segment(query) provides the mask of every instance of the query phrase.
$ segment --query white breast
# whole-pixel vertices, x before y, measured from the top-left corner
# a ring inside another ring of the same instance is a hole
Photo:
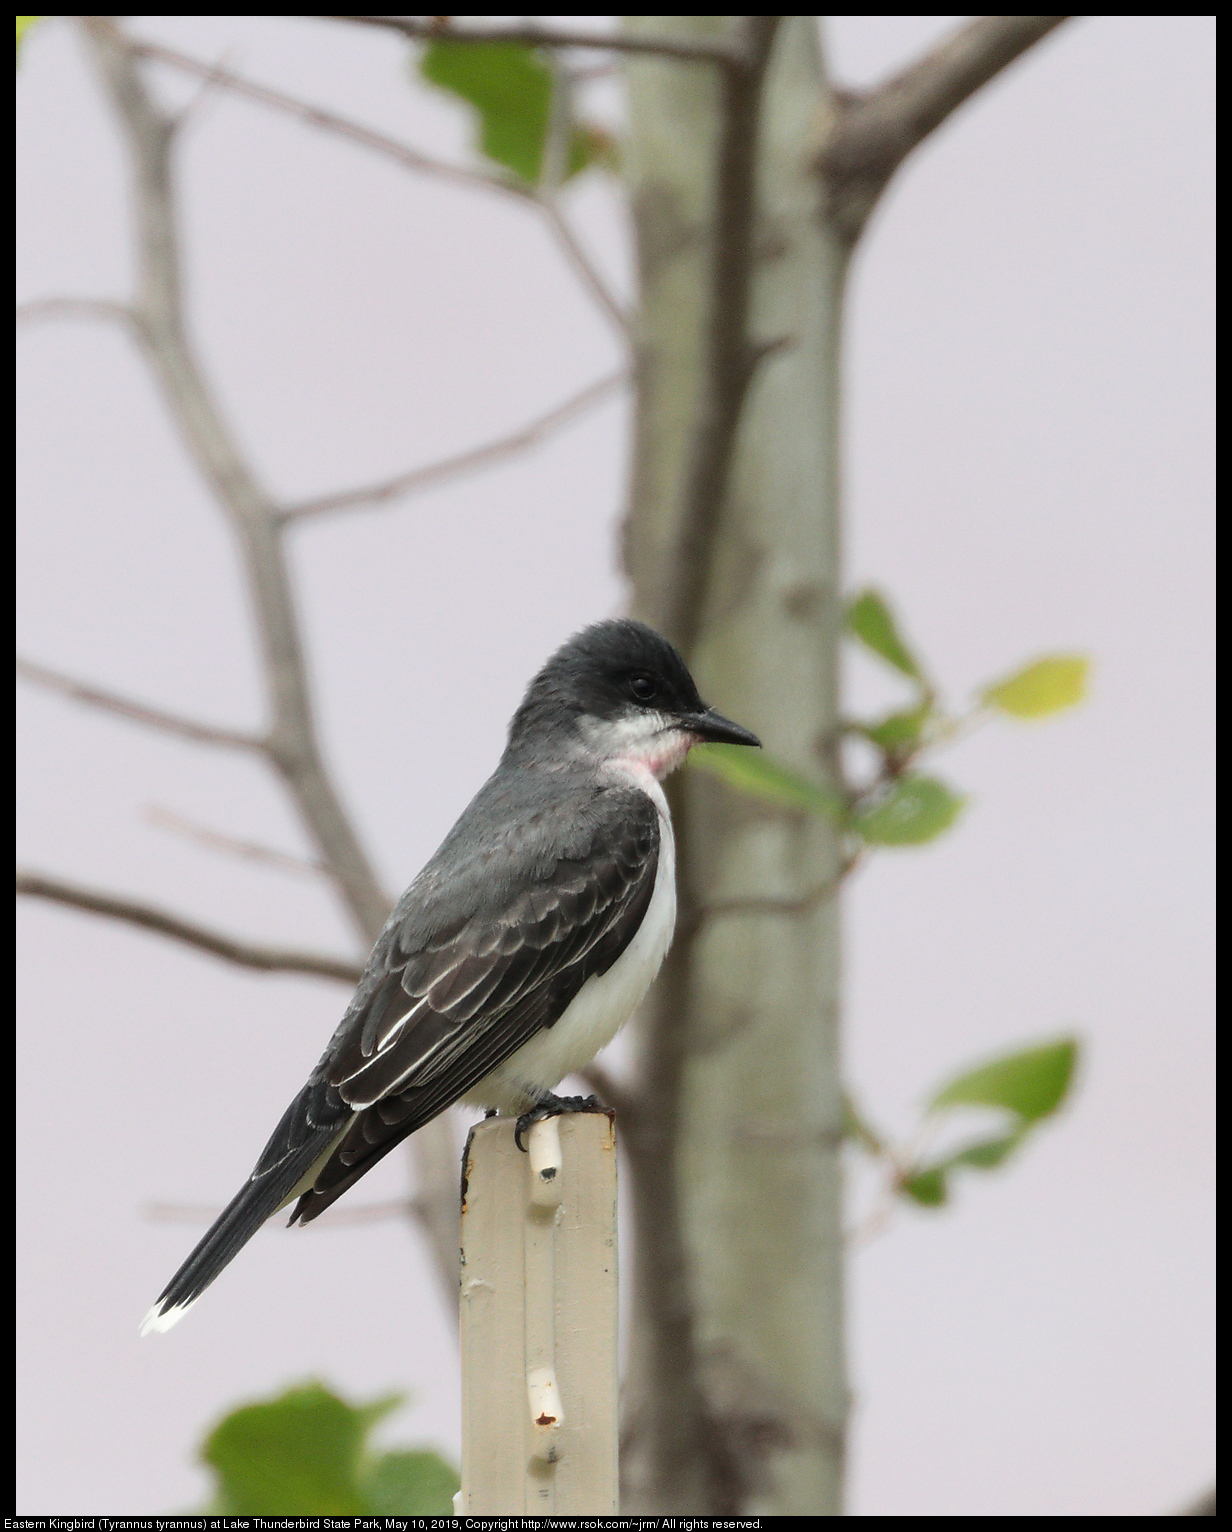
[[[519,1113],[571,1073],[587,1065],[626,1022],[643,999],[661,965],[672,939],[676,914],[675,858],[673,834],[666,801],[658,782],[638,775],[636,785],[655,799],[660,821],[660,842],[654,890],[643,920],[629,945],[606,973],[589,978],[557,1023],[541,1031],[465,1096],[471,1104]]]

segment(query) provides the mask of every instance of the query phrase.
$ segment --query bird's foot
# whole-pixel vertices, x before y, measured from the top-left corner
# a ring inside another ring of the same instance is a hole
[[[597,1112],[605,1110],[594,1095],[566,1097],[559,1097],[546,1092],[544,1096],[534,1107],[518,1117],[515,1127],[515,1143],[520,1150],[527,1152],[526,1146],[522,1141],[522,1137],[534,1123],[553,1116],[584,1112]]]

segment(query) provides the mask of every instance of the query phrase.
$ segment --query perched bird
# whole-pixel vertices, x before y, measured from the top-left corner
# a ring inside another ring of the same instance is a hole
[[[653,629],[633,620],[611,620],[589,627],[562,646],[534,677],[513,719],[501,762],[398,903],[372,950],[353,1000],[310,1077],[283,1116],[248,1179],[172,1279],[142,1323],[142,1333],[167,1330],[180,1318],[271,1214],[298,1198],[291,1223],[313,1220],[408,1135],[459,1100],[519,1117],[517,1137],[537,1118],[596,1104],[552,1095],[552,1087],[604,1048],[642,1000],[671,942],[676,912],[674,839],[662,780],[702,740],[757,746],[757,737],[705,705],[679,652]]]

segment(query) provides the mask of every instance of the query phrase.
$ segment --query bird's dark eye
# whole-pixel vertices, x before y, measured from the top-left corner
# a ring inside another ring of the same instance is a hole
[[[653,698],[657,690],[657,685],[653,677],[643,672],[632,676],[629,683],[630,689],[636,699],[642,702],[647,702]]]

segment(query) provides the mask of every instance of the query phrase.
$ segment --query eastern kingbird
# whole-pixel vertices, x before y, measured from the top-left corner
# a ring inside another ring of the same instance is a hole
[[[613,620],[593,625],[563,645],[534,678],[512,721],[501,762],[399,902],[372,950],[353,1000],[308,1081],[290,1105],[244,1185],[171,1280],[142,1324],[142,1333],[167,1330],[179,1319],[271,1214],[298,1198],[291,1222],[308,1223],[405,1138],[456,1101],[519,1116],[518,1138],[531,1119],[591,1103],[552,1095],[551,1087],[589,1062],[612,1038],[642,1000],[671,942],[676,914],[674,838],[661,780],[702,740],[758,746],[757,737],[705,705],[683,660],[671,643],[639,621]]]

